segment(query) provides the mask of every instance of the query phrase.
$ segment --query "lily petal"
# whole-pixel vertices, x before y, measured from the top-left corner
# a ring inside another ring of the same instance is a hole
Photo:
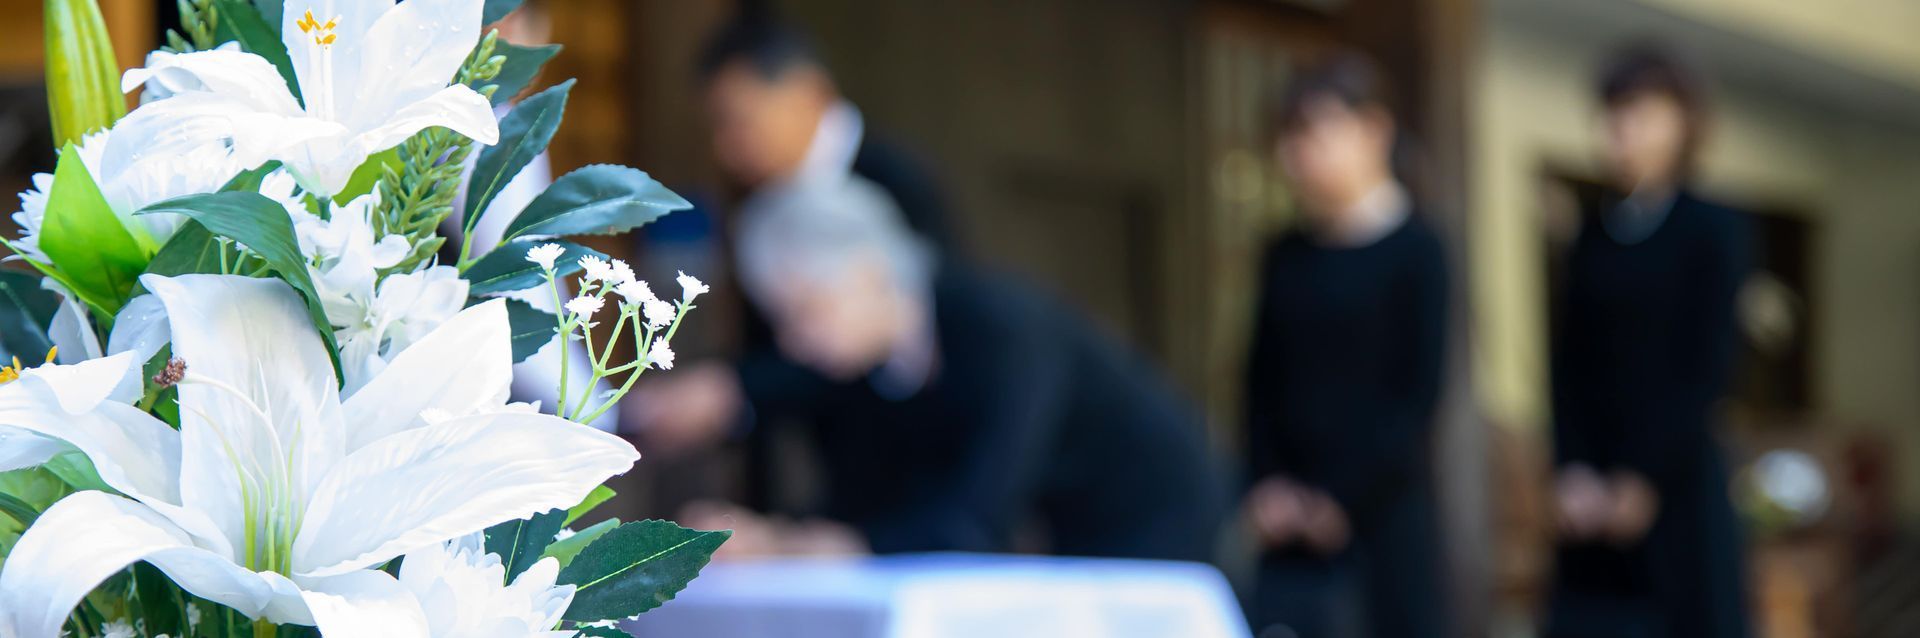
[[[135,361],[144,362],[153,358],[168,342],[171,330],[167,320],[164,307],[156,295],[141,295],[130,300],[117,315],[108,340],[107,352],[114,353],[132,352]]]
[[[304,96],[313,96],[326,89],[328,80],[315,59],[323,50],[314,43],[312,34],[300,28],[299,23],[310,12],[317,23],[336,21],[333,32],[337,37],[331,46],[332,64],[331,86],[350,89],[359,85],[358,76],[366,44],[367,33],[377,20],[394,9],[395,0],[288,0],[283,4],[281,32],[283,41]],[[451,73],[442,80],[452,79]]]
[[[58,636],[61,625],[79,600],[104,579],[135,561],[146,560],[156,565],[185,591],[256,615],[274,595],[266,580],[237,567],[225,558],[194,546],[187,534],[151,510],[131,500],[101,492],[82,492],[56,502],[23,534],[0,574],[0,635],[34,638]]]
[[[0,472],[4,472],[43,465],[54,456],[68,449],[67,445],[60,441],[41,436],[33,432],[10,427],[0,426]]]
[[[436,126],[448,128],[483,145],[491,145],[498,142],[498,122],[487,99],[466,85],[452,85],[440,89],[394,112],[377,126],[367,129],[354,138],[353,146],[369,153],[396,146],[421,130]]]
[[[49,365],[29,369],[21,374],[21,382],[34,381],[33,385],[56,399],[61,410],[71,414],[86,413],[104,401],[130,403],[139,398],[141,390],[139,379],[141,361],[130,353],[122,353],[113,356],[89,360],[70,365]]]
[[[86,455],[94,464],[102,479],[115,489],[139,497],[178,503],[179,493],[177,481],[181,453],[178,436],[169,426],[129,405],[108,400],[104,394],[86,388],[112,387],[132,364],[131,356],[125,354],[69,366],[54,366],[31,370],[18,381],[0,387],[0,424],[70,444]]]
[[[289,480],[303,494],[311,492],[321,473],[343,454],[336,383],[331,363],[301,302],[290,287],[278,280],[216,275],[192,275],[170,278],[147,275],[140,280],[166,306],[174,353],[187,364],[187,381],[178,386],[181,410],[181,493],[188,508],[206,512],[229,539],[243,538],[242,479],[234,470],[253,472],[261,468],[288,467],[292,475],[283,479],[270,476],[253,477],[262,482]]]
[[[427,424],[419,415],[428,410],[438,410],[459,416],[506,403],[512,379],[510,337],[505,301],[493,300],[462,311],[399,354],[372,380],[345,401],[343,409],[347,451],[356,450],[386,436]]]
[[[370,155],[396,146],[420,131],[436,126],[444,127],[484,144],[495,144],[498,139],[498,123],[487,99],[466,85],[446,86],[421,100],[384,115],[377,127],[331,137],[316,137],[278,155],[303,188],[311,192],[333,194],[343,190],[354,172]]]
[[[60,363],[74,363],[100,357],[102,353],[98,340],[87,319],[87,310],[77,299],[63,292],[59,306],[48,328],[48,337],[59,350]]]
[[[407,0],[378,18],[364,36],[357,84],[335,84],[363,102],[353,109],[353,117],[345,123],[354,130],[367,130],[379,126],[401,107],[425,99],[449,83],[479,40],[483,4],[482,0]]]
[[[260,56],[236,50],[213,50],[150,58],[148,67],[131,69],[122,76],[122,92],[130,92],[157,76],[168,86],[189,88],[213,93],[242,102],[255,110],[290,116],[300,115],[302,111],[283,78],[272,64]]]
[[[306,522],[294,544],[294,573],[317,577],[334,575],[375,565],[428,544],[479,531],[492,525],[575,504],[605,479],[628,470],[640,455],[627,441],[547,414],[498,412],[462,417],[394,434],[353,452],[325,478],[309,505]]]
[[[325,578],[304,579],[303,598],[312,615],[313,623],[323,635],[342,636],[380,636],[390,638],[426,638],[430,636],[426,617],[417,599],[391,575],[379,570],[362,570]]]

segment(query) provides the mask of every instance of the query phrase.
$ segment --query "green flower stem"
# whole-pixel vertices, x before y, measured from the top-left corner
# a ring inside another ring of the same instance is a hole
[[[639,365],[638,369],[633,372],[616,392],[604,403],[580,423],[589,423],[598,418],[619,401],[628,393],[635,382],[647,369],[647,365]],[[643,338],[640,332],[641,324],[636,322],[634,329],[634,337],[641,342],[638,348],[641,356],[628,366],[650,362],[651,348],[655,332],[649,329]],[[679,311],[663,339],[670,343],[685,316],[694,307],[682,301],[679,305]]]
[[[609,340],[609,345],[594,363],[596,374],[604,374],[606,364],[614,349],[612,343],[623,331],[628,320],[637,310],[629,305],[622,308],[615,326],[612,331],[614,338]]]
[[[560,351],[561,363],[558,396],[559,403],[556,414],[562,418],[567,418],[566,409],[571,331],[571,323],[560,300],[559,284],[552,269],[545,269],[544,273],[556,312],[556,334],[561,338]]]

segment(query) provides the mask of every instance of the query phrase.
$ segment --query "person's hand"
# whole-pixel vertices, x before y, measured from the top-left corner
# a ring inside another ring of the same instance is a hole
[[[1301,536],[1308,546],[1322,554],[1331,555],[1344,549],[1350,541],[1350,522],[1343,508],[1330,496],[1319,490],[1306,490],[1305,494]]]
[[[741,410],[743,399],[737,375],[731,366],[721,361],[705,361],[642,383],[623,404],[628,418],[651,453],[656,451],[670,455],[715,444],[726,435],[728,429]]]
[[[781,556],[864,556],[872,553],[865,538],[856,529],[841,523],[818,519],[791,522],[764,515],[728,502],[712,501],[696,501],[683,508],[678,519],[681,524],[693,529],[709,530],[732,529],[734,535],[713,554],[714,560],[732,560]]]
[[[1581,464],[1574,464],[1560,471],[1556,481],[1555,504],[1557,526],[1563,537],[1572,540],[1586,540],[1597,536],[1603,532],[1611,516],[1612,500],[1606,481],[1589,467]]]
[[[841,523],[820,519],[810,519],[788,524],[781,534],[781,553],[789,555],[816,556],[863,556],[871,554],[871,549],[864,536],[852,527]]]
[[[1644,476],[1634,472],[1623,471],[1612,474],[1609,484],[1611,496],[1611,506],[1608,510],[1604,533],[1609,540],[1620,545],[1630,545],[1638,542],[1649,530],[1656,519],[1659,507],[1658,493]]]
[[[706,530],[730,529],[734,533],[713,555],[714,560],[729,560],[780,555],[780,536],[778,524],[754,511],[729,502],[717,501],[695,501],[684,507],[676,518],[678,523],[691,529]]]
[[[1247,517],[1257,537],[1266,545],[1272,547],[1284,546],[1295,541],[1302,531],[1301,527],[1305,518],[1305,490],[1289,480],[1278,477],[1270,477],[1257,483],[1248,495],[1246,506]]]

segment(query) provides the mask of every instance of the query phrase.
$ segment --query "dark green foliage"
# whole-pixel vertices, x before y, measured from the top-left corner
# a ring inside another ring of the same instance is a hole
[[[560,574],[558,583],[577,585],[576,596],[563,618],[571,621],[584,622],[631,617],[655,608],[670,600],[690,582],[709,561],[713,552],[731,535],[731,531],[701,531],[684,528],[668,521],[648,520],[622,525],[606,533],[582,550]]]
[[[508,585],[520,574],[540,559],[561,528],[566,515],[566,510],[556,509],[525,519],[501,523],[485,531],[485,550],[499,556],[505,569],[505,581]]]
[[[525,235],[554,236],[589,234],[611,234],[626,231],[653,221],[670,212],[690,208],[691,204],[643,172],[633,168],[611,165],[592,165],[574,171],[563,176],[529,204],[507,229],[506,236],[512,238]]]

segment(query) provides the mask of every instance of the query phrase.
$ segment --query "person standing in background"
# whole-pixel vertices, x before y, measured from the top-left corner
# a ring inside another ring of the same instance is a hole
[[[1749,229],[1744,214],[1704,200],[1689,191],[1687,181],[1704,132],[1705,111],[1701,87],[1685,67],[1656,47],[1638,47],[1623,52],[1602,73],[1598,89],[1604,108],[1606,161],[1614,191],[1589,210],[1568,259],[1563,313],[1553,359],[1556,508],[1561,540],[1547,635],[1556,638],[1740,638],[1748,635],[1741,570],[1742,554],[1736,518],[1729,499],[1727,473],[1711,431],[1714,407],[1727,385],[1737,346],[1734,300],[1751,267]]]
[[[1244,503],[1249,521],[1264,550],[1249,610],[1257,632],[1279,624],[1302,638],[1369,636],[1404,638],[1441,635],[1445,631],[1438,568],[1439,544],[1430,466],[1430,438],[1443,361],[1448,280],[1442,244],[1391,170],[1396,131],[1377,71],[1366,59],[1346,52],[1299,72],[1276,108],[1276,155],[1304,213],[1301,223],[1270,246],[1261,269],[1262,286],[1247,377],[1247,468],[1253,483]]]
[[[928,173],[904,152],[872,135],[860,110],[841,93],[825,63],[806,34],[764,6],[747,6],[711,34],[697,57],[695,70],[711,129],[711,148],[730,201],[721,225],[731,227],[754,211],[781,208],[813,187],[832,189],[845,180],[859,178],[878,186],[896,205],[890,207],[913,233],[942,255],[960,254],[943,194]],[[641,387],[628,409],[651,448],[666,452],[701,447],[717,420],[731,418],[743,391],[758,405],[793,405],[828,389],[829,382],[779,355],[765,320],[749,305],[741,326],[741,351],[733,361],[697,361],[678,374]],[[769,441],[754,434],[751,423],[742,423],[751,454],[765,458]],[[748,464],[749,472],[763,472],[769,465],[764,458]],[[762,486],[773,479],[758,475],[748,483]]]

